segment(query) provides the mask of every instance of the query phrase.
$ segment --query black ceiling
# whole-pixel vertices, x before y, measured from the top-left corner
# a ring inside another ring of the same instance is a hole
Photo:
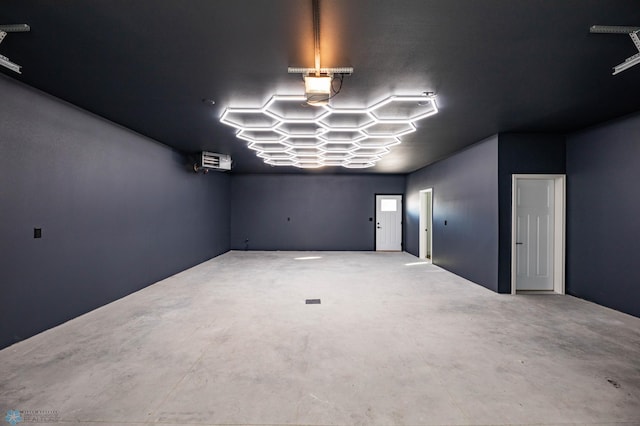
[[[406,174],[498,132],[568,132],[640,110],[640,65],[612,77],[612,67],[638,52],[627,35],[589,34],[591,24],[640,26],[640,2],[636,0],[320,0],[322,66],[354,66],[354,75],[346,77],[341,93],[332,101],[334,105],[373,102],[388,94],[419,94],[425,91],[436,91],[440,113],[417,123],[418,131],[402,138],[403,142],[368,172]],[[205,150],[232,154],[235,172],[303,172],[293,168],[277,168],[266,165],[234,135],[234,130],[217,121],[225,106],[258,106],[275,93],[304,93],[300,77],[287,74],[287,66],[313,67],[312,0],[226,1],[201,0],[1,0],[0,24],[28,23],[31,33],[10,33],[0,47],[0,53],[23,67],[21,76],[1,67],[0,72],[187,153]],[[327,167],[319,172],[349,172]],[[216,100],[213,107],[202,102],[202,98]]]

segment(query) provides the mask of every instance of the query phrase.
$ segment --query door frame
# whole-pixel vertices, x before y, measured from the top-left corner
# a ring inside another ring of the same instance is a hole
[[[525,179],[554,180],[554,254],[553,289],[550,293],[565,294],[565,285],[566,213],[566,174],[512,174],[512,180],[511,247],[511,293],[516,295],[516,271],[517,251],[516,239],[517,195],[517,180]]]
[[[400,193],[374,193],[374,198],[373,202],[374,206],[373,225],[374,247],[374,251],[377,251],[377,196],[399,196],[401,205],[401,224],[401,248],[400,252],[404,252],[404,223],[405,211],[404,194]]]
[[[419,191],[419,259],[426,259],[427,252],[431,255],[429,259],[433,262],[433,188],[428,188]],[[430,211],[425,211],[424,205],[427,198],[430,198]],[[426,233],[421,230],[425,228],[425,225],[428,231]],[[428,239],[429,246],[427,246],[427,233],[429,237]]]

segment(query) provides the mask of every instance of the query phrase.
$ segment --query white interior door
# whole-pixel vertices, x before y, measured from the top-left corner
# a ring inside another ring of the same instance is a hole
[[[554,198],[554,179],[535,179],[517,178],[515,192],[516,201],[515,211],[516,259],[516,290],[554,290]]]
[[[432,223],[433,213],[433,193],[428,191],[427,198],[427,221],[425,230],[426,238],[426,258],[431,260],[432,256],[432,248],[433,242],[432,244],[433,227]]]
[[[402,195],[376,195],[376,250],[381,251],[402,251]]]
[[[432,255],[432,189],[429,189],[420,191],[420,208],[419,231],[420,231],[419,238],[419,257],[422,258],[431,259]]]

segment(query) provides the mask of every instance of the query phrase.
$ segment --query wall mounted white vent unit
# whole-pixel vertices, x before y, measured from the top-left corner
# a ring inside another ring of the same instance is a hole
[[[200,164],[197,164],[195,168],[196,171],[204,170],[205,172],[209,170],[224,171],[231,170],[231,156],[229,155],[220,154],[206,151],[202,151],[201,157]]]

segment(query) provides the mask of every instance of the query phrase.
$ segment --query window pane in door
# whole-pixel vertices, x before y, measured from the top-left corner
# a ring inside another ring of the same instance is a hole
[[[395,199],[382,199],[381,202],[381,211],[389,211],[393,212],[397,211],[397,200]]]

